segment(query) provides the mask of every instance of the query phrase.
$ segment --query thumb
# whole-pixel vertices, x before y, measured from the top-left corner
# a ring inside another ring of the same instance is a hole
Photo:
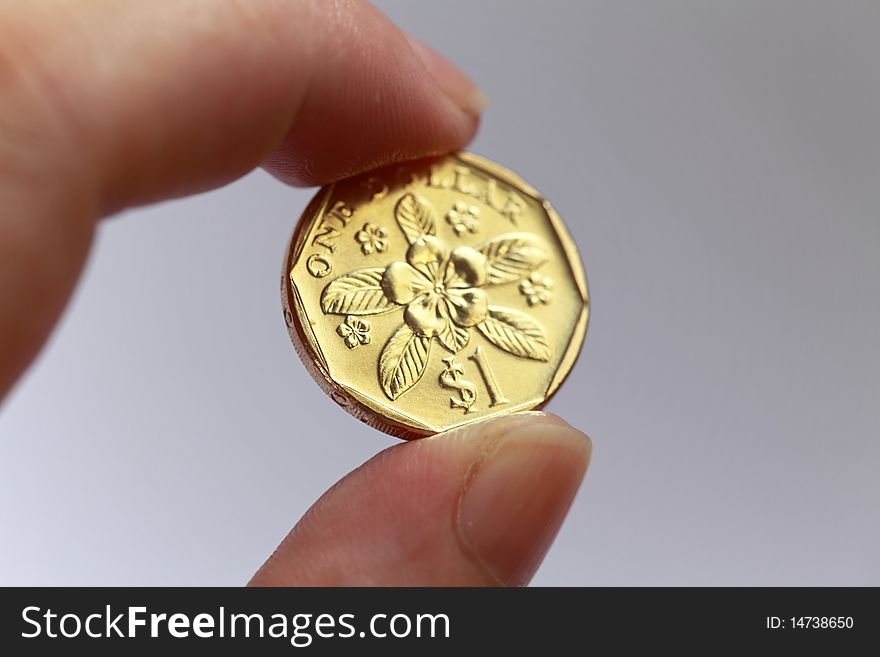
[[[527,585],[542,560],[563,520],[585,473],[592,449],[589,438],[553,415],[525,412],[431,437],[398,445],[384,451],[338,482],[310,509],[251,580],[250,586],[364,585]]]

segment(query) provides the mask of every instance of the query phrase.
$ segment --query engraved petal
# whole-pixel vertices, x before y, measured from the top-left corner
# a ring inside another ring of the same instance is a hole
[[[432,292],[426,292],[415,298],[407,307],[404,313],[404,320],[414,333],[422,337],[434,337],[442,329],[445,320],[438,310],[439,296]]]
[[[457,325],[465,328],[474,326],[485,320],[488,315],[488,297],[483,290],[472,288],[470,289],[447,289],[445,299],[451,319]]]
[[[451,287],[476,287],[484,285],[487,279],[487,260],[485,255],[470,247],[463,246],[453,249],[450,255],[446,273],[447,285]]]
[[[410,303],[417,296],[431,287],[431,282],[421,273],[405,262],[393,262],[387,266],[382,276],[380,285],[387,299],[392,302],[403,305]]]
[[[415,240],[409,248],[406,257],[408,263],[426,276],[433,282],[439,282],[441,278],[442,267],[448,258],[448,249],[442,241],[435,237],[426,235]]]
[[[353,316],[349,316],[346,321],[357,332],[362,333],[370,331],[370,325],[368,321]]]

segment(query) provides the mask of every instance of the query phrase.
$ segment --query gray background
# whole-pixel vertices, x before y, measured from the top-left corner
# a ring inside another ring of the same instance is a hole
[[[547,585],[769,584],[880,585],[880,480],[876,473],[880,455],[880,217],[880,2],[404,2],[378,2],[397,23],[448,54],[484,86],[491,103],[473,150],[508,166],[538,187],[566,217],[585,259],[594,304],[584,355],[551,407],[594,437],[594,460],[585,484],[535,583]],[[312,381],[290,346],[279,308],[277,282],[284,245],[312,190],[289,190],[260,171],[220,191],[127,214],[103,225],[84,279],[57,333],[0,414],[0,581],[4,584],[238,584],[245,581],[308,506],[335,480],[392,441],[337,409]]]

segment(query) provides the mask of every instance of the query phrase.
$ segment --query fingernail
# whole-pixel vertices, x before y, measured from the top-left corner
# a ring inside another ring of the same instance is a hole
[[[479,115],[486,108],[487,100],[485,95],[473,81],[447,59],[414,37],[407,35],[410,45],[420,58],[428,71],[448,97],[464,111],[475,116]]]
[[[463,494],[459,507],[458,528],[462,540],[491,577],[500,584],[518,586],[528,583],[545,555],[557,533],[583,478],[591,454],[591,444],[586,435],[570,426],[542,423],[526,424],[512,428],[499,442],[492,453],[480,464]]]

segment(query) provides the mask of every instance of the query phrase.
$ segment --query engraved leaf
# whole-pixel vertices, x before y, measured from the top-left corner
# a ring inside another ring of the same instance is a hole
[[[384,268],[367,268],[353,271],[337,278],[330,282],[324,289],[321,296],[321,307],[324,313],[335,314],[360,315],[370,315],[386,312],[399,306],[387,299],[381,287],[381,282]]]
[[[516,281],[526,276],[539,266],[548,260],[549,256],[542,242],[532,235],[525,233],[507,233],[487,241],[479,247],[479,251],[487,257],[487,266],[488,284],[500,284]]]
[[[407,193],[397,203],[395,207],[395,217],[410,245],[424,235],[436,235],[436,225],[433,212],[427,200],[411,193]]]
[[[390,400],[394,400],[412,387],[420,379],[426,368],[431,342],[431,338],[417,336],[406,324],[402,324],[389,339],[383,349],[379,359],[379,379],[383,390]]]
[[[550,349],[543,328],[531,317],[521,312],[506,308],[490,306],[488,318],[476,326],[483,336],[497,347],[514,355],[541,361],[547,361],[550,357]]]
[[[459,352],[469,342],[469,331],[465,328],[459,327],[451,321],[447,320],[444,327],[438,332],[437,337],[441,344],[448,350],[453,353]]]

